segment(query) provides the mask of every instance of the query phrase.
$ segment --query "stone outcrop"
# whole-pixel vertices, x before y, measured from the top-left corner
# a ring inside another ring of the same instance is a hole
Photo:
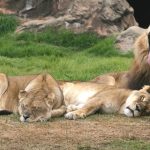
[[[13,11],[15,11],[17,15],[25,19],[26,21],[20,27],[17,31],[30,30],[40,30],[47,26],[53,26],[57,27],[62,26],[75,32],[81,32],[90,31],[95,32],[102,36],[106,36],[114,33],[122,31],[133,25],[137,25],[133,15],[133,9],[131,8],[126,0],[5,0],[6,6]]]
[[[117,37],[116,42],[116,47],[123,52],[127,52],[132,50],[134,49],[134,45],[135,41],[139,35],[140,36],[144,31],[145,33],[146,29],[141,28],[137,26],[131,26],[133,27],[129,27],[127,30],[123,31],[120,33],[119,34]]]
[[[14,14],[15,12],[6,8],[7,6],[6,7],[6,3],[7,5],[6,0],[0,0],[0,14]]]

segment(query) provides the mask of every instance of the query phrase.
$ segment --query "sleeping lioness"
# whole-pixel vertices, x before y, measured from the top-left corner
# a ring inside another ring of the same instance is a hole
[[[64,82],[60,83],[59,81],[59,84],[63,93],[64,98],[64,102],[63,103],[67,108],[67,113],[65,114],[65,118],[70,119],[84,118],[85,117],[89,115],[93,114],[98,110],[100,110],[105,113],[116,113],[123,114],[129,117],[135,117],[148,114],[150,111],[150,86],[146,86],[145,85],[143,89],[136,91],[138,90],[116,89],[115,87],[111,86],[88,82],[73,82],[75,83],[68,82]],[[55,107],[53,106],[57,105],[57,101],[51,101],[50,106],[45,105],[45,103],[42,97],[38,97],[38,95],[35,95],[34,100],[30,99],[30,94],[22,95],[20,92],[20,102],[19,111],[21,116],[20,119],[22,121],[27,121],[32,122],[30,121],[35,120],[34,117],[39,115],[40,116],[50,113],[53,118],[53,113],[56,113],[55,116],[62,116],[65,112],[60,110],[62,109],[59,104],[59,106],[55,112]],[[51,105],[52,110],[47,109],[47,112],[42,111],[50,107]],[[22,117],[28,115],[26,119],[22,119]],[[35,102],[38,101],[38,104]]]
[[[66,107],[64,106],[63,95],[61,90],[56,81],[49,75],[43,76],[44,75],[39,75],[39,76],[30,82],[31,83],[27,85],[23,91],[22,89],[19,93],[19,104],[18,108],[20,116],[20,120],[23,122],[29,122],[42,121],[46,121],[50,119],[52,117],[60,116],[64,114],[66,111]]]
[[[3,112],[18,113],[19,97],[19,90],[22,95],[26,95],[26,94],[27,91],[30,95],[29,99],[27,99],[25,100],[27,101],[29,106],[31,106],[29,102],[30,99],[33,100],[34,100],[35,96],[37,99],[42,99],[42,103],[36,104],[44,108],[44,106],[46,107],[46,111],[49,110],[51,111],[51,103],[56,103],[55,108],[56,109],[62,106],[63,104],[63,95],[61,90],[59,86],[52,76],[48,74],[33,75],[27,76],[21,76],[9,77],[2,73],[0,73],[0,114],[3,114]],[[45,119],[47,119],[51,117],[51,113],[48,113],[49,114],[44,114],[44,120]],[[43,119],[43,115],[39,117],[39,113],[37,119],[35,116],[35,121]],[[65,107],[62,107],[61,111],[65,112]],[[24,115],[25,119],[27,116]],[[25,90],[23,89],[27,89],[25,93]],[[41,113],[44,113],[44,109],[43,112]]]

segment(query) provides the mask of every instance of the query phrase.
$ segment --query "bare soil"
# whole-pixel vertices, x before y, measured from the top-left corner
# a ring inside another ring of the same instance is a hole
[[[52,150],[79,150],[83,150],[81,149],[87,150],[92,149],[96,150],[98,149],[102,149],[108,144],[115,140],[138,140],[148,142],[150,141],[150,117],[132,118],[128,118],[123,116],[115,115],[101,115],[97,114],[82,120],[67,120],[62,118],[52,119],[51,121],[42,123],[22,123],[19,121],[18,116],[13,115],[7,116],[0,116],[0,150]]]

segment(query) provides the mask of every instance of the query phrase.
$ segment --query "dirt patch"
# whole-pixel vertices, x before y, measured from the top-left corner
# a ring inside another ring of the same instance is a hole
[[[57,149],[64,150],[69,150],[83,149],[95,149],[99,149],[106,144],[112,141],[122,139],[136,140],[149,141],[150,139],[150,117],[136,118],[127,118],[122,116],[108,115],[95,115],[84,120],[78,120],[74,121],[70,120],[66,120],[62,118],[57,118],[45,123],[22,123],[17,120],[13,115],[11,116],[0,117],[0,150],[6,149],[17,150],[15,149],[22,150],[28,150],[26,149],[35,150],[48,150],[52,149],[53,150]]]

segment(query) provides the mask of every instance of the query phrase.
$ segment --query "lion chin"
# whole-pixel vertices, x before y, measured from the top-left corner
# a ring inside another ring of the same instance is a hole
[[[105,75],[99,76],[92,80],[92,82],[100,83],[109,85],[113,85],[120,88],[127,88],[135,90],[140,89],[145,85],[150,85],[150,25],[147,30],[140,36],[139,36],[135,42],[134,47],[134,60],[130,70],[126,72],[116,73],[110,73]]]

